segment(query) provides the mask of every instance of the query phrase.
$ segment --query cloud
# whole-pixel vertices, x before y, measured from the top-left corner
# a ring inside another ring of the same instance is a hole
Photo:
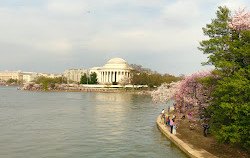
[[[223,1],[218,3],[218,6],[227,6],[233,13],[233,11],[238,9],[239,7],[243,8],[248,5],[247,4],[249,5],[249,1],[248,4],[247,1],[243,0],[236,0],[238,1],[232,0],[225,0]]]
[[[201,13],[200,8],[200,2],[195,0],[180,0],[176,2],[169,4],[164,7],[162,11],[163,15],[167,22],[167,23],[171,23],[173,25],[183,27],[187,27],[187,25],[191,25],[195,19],[199,18]]]
[[[52,70],[48,65],[59,63],[54,71],[60,72],[62,69],[66,69],[65,65],[78,65],[82,67],[99,66],[104,64],[103,58],[107,60],[112,57],[124,57],[130,63],[137,63],[161,72],[165,72],[170,71],[177,74],[189,72],[193,72],[200,68],[200,63],[207,57],[197,50],[198,42],[205,38],[202,33],[202,28],[215,17],[215,12],[219,5],[238,6],[249,4],[246,0],[235,1],[231,0],[224,0],[219,2],[215,0],[208,1],[204,0],[178,0],[174,1],[164,0],[110,0],[106,1],[94,0],[48,0],[44,1],[40,0],[35,1],[25,0],[17,2],[17,1],[0,2],[0,44],[1,51],[0,54],[4,59],[0,59],[0,67],[7,70],[10,65],[4,60],[10,58],[12,64],[19,69],[32,67],[31,63],[37,58],[41,58],[45,62],[37,63],[36,68],[39,73],[39,66],[44,72]],[[46,60],[45,55],[52,56],[53,60]]]
[[[55,40],[51,40],[35,43],[34,45],[36,48],[37,49],[41,51],[48,52],[53,52],[57,53],[61,55],[66,53],[70,53],[71,49],[72,51],[73,46],[72,42],[66,39],[59,39]]]
[[[48,11],[55,14],[67,16],[69,15],[70,16],[80,15],[88,12],[88,7],[86,3],[84,1],[80,0],[52,0],[48,2],[47,7]]]

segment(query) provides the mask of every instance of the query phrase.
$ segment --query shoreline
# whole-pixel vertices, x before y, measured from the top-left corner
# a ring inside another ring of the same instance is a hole
[[[38,90],[30,89],[32,90],[16,89],[18,90],[27,91],[31,91],[46,92],[75,92],[90,93],[124,93],[131,94],[146,95],[151,95],[151,92],[153,91],[140,91],[120,90],[103,89],[92,89],[76,90]]]
[[[193,158],[217,158],[216,156],[203,149],[196,149],[190,144],[188,144],[184,142],[176,136],[178,134],[178,130],[176,133],[176,135],[170,133],[170,129],[163,124],[161,122],[161,114],[157,117],[157,121],[156,122],[159,130],[172,142],[177,146],[190,157]]]

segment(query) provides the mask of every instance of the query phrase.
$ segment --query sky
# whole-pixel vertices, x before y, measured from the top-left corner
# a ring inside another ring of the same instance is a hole
[[[174,75],[189,74],[211,68],[208,66],[202,66],[201,63],[207,61],[207,56],[197,49],[200,41],[208,39],[203,34],[202,29],[206,24],[211,23],[211,19],[215,17],[215,13],[219,6],[226,6],[233,11],[241,7],[247,6],[249,11],[250,1],[246,0],[147,0],[0,0],[0,71],[8,70],[13,71],[21,70],[27,72],[62,73],[67,69],[75,68],[86,69],[93,67],[102,66],[109,60],[116,57],[122,58],[130,64],[137,64],[163,74],[166,73]]]

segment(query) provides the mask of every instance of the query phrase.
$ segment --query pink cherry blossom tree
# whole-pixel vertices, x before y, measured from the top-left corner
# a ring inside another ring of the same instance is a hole
[[[179,88],[174,97],[175,103],[176,101],[176,106],[177,114],[181,115],[185,115],[189,113],[191,114],[191,118],[192,118],[201,112],[201,109],[204,108],[209,105],[209,95],[214,87],[213,86],[209,87],[204,87],[204,85],[198,80],[212,75],[212,71],[203,71],[201,72],[195,73],[191,75],[185,77],[181,82],[179,86]],[[185,105],[189,104],[188,105],[188,106]]]
[[[151,93],[152,99],[155,104],[160,103],[166,103],[171,99],[173,99],[175,95],[179,88],[179,86],[181,82],[182,81],[177,81],[179,82],[165,83],[164,83],[159,87]]]
[[[201,112],[201,109],[204,108],[209,105],[209,97],[208,97],[214,87],[213,86],[205,88],[198,80],[205,77],[212,76],[212,71],[211,70],[207,71],[204,71],[192,74],[193,75],[185,76],[184,79],[178,82],[174,82],[169,84],[165,83],[163,84],[154,91],[152,93],[152,99],[154,103],[165,103],[169,101],[170,99],[174,99],[176,104],[176,110],[177,110],[176,114],[177,116],[186,115],[189,113],[191,114],[190,118],[192,118]],[[186,105],[187,104],[190,106],[186,107]]]
[[[229,24],[229,27],[234,30],[238,32],[238,33],[242,31],[243,30],[250,30],[250,13],[249,11],[245,12],[246,7],[242,9],[240,8],[237,10],[235,10],[235,13],[233,17],[232,16],[232,20]]]

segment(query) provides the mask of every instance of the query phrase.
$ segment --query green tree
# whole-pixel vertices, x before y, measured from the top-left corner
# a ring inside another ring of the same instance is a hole
[[[61,77],[51,78],[43,76],[38,76],[40,77],[36,77],[33,81],[34,82],[37,84],[41,84],[43,85],[43,89],[48,90],[49,88],[54,89],[56,83],[58,84],[67,83],[67,81],[66,77]]]
[[[230,13],[229,9],[225,7],[219,7],[219,9],[216,13],[216,19],[212,19],[212,23],[206,25],[206,28],[203,28],[204,35],[208,36],[209,40],[202,41],[199,48],[204,54],[208,54],[208,61],[202,64],[207,65],[215,65],[215,70],[213,71],[214,77],[205,78],[202,82],[206,85],[215,87],[211,94],[211,105],[205,110],[209,115],[212,126],[211,130],[219,142],[228,142],[232,144],[239,143],[243,143],[246,148],[250,145],[249,109],[250,105],[249,101],[250,91],[249,77],[250,68],[249,64],[250,36],[249,30],[238,32],[230,28],[228,24],[231,22]]]
[[[155,71],[153,71],[147,68],[144,68],[140,65],[132,64],[130,65],[133,69],[131,71],[131,84],[134,85],[147,85],[150,87],[159,86],[163,83],[165,82],[168,83],[177,81],[181,79],[181,77],[176,77],[172,75],[166,74],[163,75]]]
[[[19,84],[23,82],[17,79],[13,79],[11,78],[7,80],[6,83],[10,84],[14,83],[17,84],[18,83]]]
[[[97,80],[97,75],[94,71],[94,73],[91,73],[90,76],[90,84],[97,84],[98,83]]]
[[[88,78],[85,72],[84,75],[81,77],[80,84],[87,84],[88,80]]]

